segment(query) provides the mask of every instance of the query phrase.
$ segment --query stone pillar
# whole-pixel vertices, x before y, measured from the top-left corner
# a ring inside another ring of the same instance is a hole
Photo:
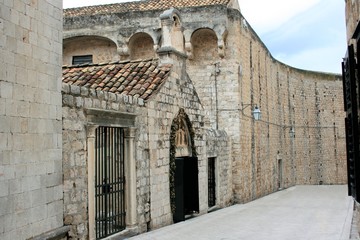
[[[87,146],[88,152],[87,150],[88,170],[88,201],[89,233],[89,239],[96,239],[95,226],[95,172],[95,131],[97,127],[98,126],[90,126],[87,130]]]
[[[193,57],[193,47],[191,42],[186,42],[185,45],[186,55],[187,53],[188,59],[191,59],[192,61]]]
[[[165,11],[160,15],[162,31],[162,40],[163,42],[161,48],[166,49],[172,49],[177,51],[181,53],[184,53],[184,42],[183,29],[181,25],[180,14],[176,9],[172,8]]]
[[[135,148],[135,138],[136,128],[130,127],[132,128],[126,128],[124,132],[125,134],[125,147],[124,145],[125,153],[125,165],[126,187],[127,190],[126,195],[126,224],[128,228],[134,227],[137,223],[137,216],[136,211],[137,207],[136,200],[136,171]]]

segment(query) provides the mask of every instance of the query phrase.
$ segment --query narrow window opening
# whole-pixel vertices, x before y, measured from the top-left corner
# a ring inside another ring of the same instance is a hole
[[[72,61],[72,65],[90,64],[94,63],[93,62],[93,55],[82,55],[80,56],[73,56]]]
[[[208,207],[210,208],[215,206],[216,204],[216,188],[215,169],[215,158],[209,158],[208,161]]]

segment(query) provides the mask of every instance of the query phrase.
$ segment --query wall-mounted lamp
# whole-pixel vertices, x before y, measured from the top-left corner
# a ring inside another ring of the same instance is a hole
[[[290,127],[289,132],[290,137],[293,138],[295,137],[295,131],[293,127]]]
[[[260,120],[261,118],[261,112],[257,105],[255,105],[254,109],[252,111],[252,117],[256,120]],[[252,104],[244,104],[242,103],[243,108],[241,110],[244,115],[245,115],[243,111],[245,111],[243,110],[249,106],[252,106]]]
[[[260,120],[261,118],[261,111],[260,110],[256,105],[253,111],[252,110],[253,118],[256,120]]]
[[[288,131],[290,138],[294,138],[295,136],[295,131],[293,126],[284,126],[284,129],[289,128],[289,133]]]

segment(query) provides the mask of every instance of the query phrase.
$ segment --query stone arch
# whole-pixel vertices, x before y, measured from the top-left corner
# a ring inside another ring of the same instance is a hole
[[[191,41],[193,60],[198,61],[213,61],[219,57],[218,50],[218,38],[214,30],[209,28],[202,28],[195,31],[194,31],[191,37]]]
[[[185,152],[187,156],[197,157],[197,154],[194,142],[195,133],[192,127],[191,121],[183,108],[181,108],[176,116],[173,121],[171,126],[170,139],[170,150],[169,171],[170,193],[170,201],[172,214],[174,214],[176,208],[175,203],[175,167],[176,169],[175,159],[179,153],[179,147],[183,149],[185,141],[189,152]],[[183,142],[179,141],[179,133],[183,132],[186,134],[182,135],[188,139]],[[184,143],[180,145],[176,143]]]
[[[148,34],[143,32],[138,32],[140,33],[136,33],[130,37],[129,42],[129,49],[130,59],[141,59],[154,58],[155,56],[154,41],[152,37]]]
[[[68,38],[63,40],[63,65],[72,65],[72,61],[74,56],[92,55],[92,63],[98,63],[115,61],[119,60],[119,56],[117,52],[117,46],[115,42],[108,38],[99,36],[92,35],[90,36],[79,36]]]

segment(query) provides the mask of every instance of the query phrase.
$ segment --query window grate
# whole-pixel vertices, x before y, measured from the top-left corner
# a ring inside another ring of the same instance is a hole
[[[359,97],[357,89],[359,88],[359,73],[353,45],[350,45],[347,52],[348,56],[344,61],[342,65],[343,73],[344,106],[346,113],[345,125],[346,131],[347,166],[348,170],[348,193],[355,198],[356,201],[360,202],[360,165],[359,160],[360,156],[359,139],[359,122],[358,118],[359,114],[359,110],[358,101]],[[358,43],[358,47],[360,47],[359,42]]]
[[[125,229],[126,225],[125,220],[125,185],[124,162],[124,132],[122,128],[102,127],[96,128],[95,146],[96,144],[95,153],[95,210],[96,214],[95,218],[96,226],[96,239],[101,239],[119,232]]]
[[[215,158],[209,158],[208,161],[208,206],[211,207],[215,206],[216,202],[216,190],[215,171]]]

